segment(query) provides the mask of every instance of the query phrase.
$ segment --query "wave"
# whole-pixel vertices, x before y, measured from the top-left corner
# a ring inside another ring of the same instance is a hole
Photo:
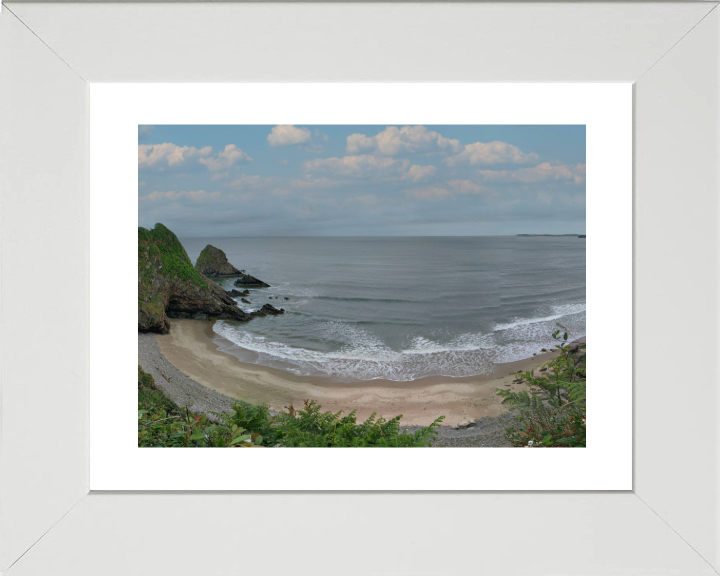
[[[557,306],[553,307],[553,313],[548,316],[529,318],[515,318],[512,322],[504,324],[496,324],[494,330],[499,331],[506,330],[518,327],[537,323],[541,323],[559,319],[586,311],[586,303],[577,303]]]
[[[492,374],[495,364],[516,361],[530,357],[544,347],[549,348],[555,344],[550,335],[556,321],[560,319],[574,337],[585,335],[585,302],[576,302],[539,308],[536,316],[513,318],[510,322],[491,324],[485,331],[469,332],[452,336],[442,331],[413,337],[400,346],[391,347],[376,333],[387,321],[367,320],[355,322],[322,317],[317,314],[305,321],[284,328],[284,336],[256,333],[266,329],[263,324],[243,325],[221,321],[215,322],[214,331],[220,337],[216,342],[224,352],[242,349],[255,353],[250,362],[281,369],[300,375],[330,376],[345,381],[384,379],[399,381],[408,381],[427,376],[459,377]],[[372,302],[373,298],[337,298],[314,296],[313,299]],[[401,334],[406,332],[404,323],[393,320],[392,324]],[[286,337],[296,338],[300,345],[285,344]],[[302,300],[294,299],[287,303],[291,309]],[[291,292],[278,286],[278,294]],[[397,299],[378,299],[383,302],[397,302]],[[406,328],[412,331],[412,324]]]
[[[299,375],[316,375],[331,376],[348,381],[383,379],[398,381],[408,381],[427,376],[459,377],[492,374],[496,363],[510,362],[527,358],[544,346],[548,347],[553,343],[546,331],[541,340],[534,339],[501,344],[495,341],[493,334],[475,333],[462,334],[445,343],[438,342],[425,337],[415,337],[407,347],[401,350],[393,350],[374,335],[356,326],[337,322],[328,327],[328,335],[347,341],[338,351],[322,351],[292,346],[253,333],[220,320],[214,326],[214,330],[223,340],[216,341],[222,351],[231,351],[235,347],[255,352],[258,356],[254,363],[280,368]]]

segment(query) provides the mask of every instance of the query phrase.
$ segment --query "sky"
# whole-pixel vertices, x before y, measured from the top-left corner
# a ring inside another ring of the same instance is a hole
[[[138,127],[138,170],[139,226],[150,228],[160,221],[181,237],[314,236],[471,236],[527,233],[544,234],[585,233],[586,126],[375,125],[239,125],[144,125]]]

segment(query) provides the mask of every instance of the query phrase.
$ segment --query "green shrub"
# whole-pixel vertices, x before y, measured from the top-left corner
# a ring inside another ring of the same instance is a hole
[[[586,447],[586,344],[567,344],[568,333],[564,333],[561,339],[559,329],[551,335],[559,343],[554,347],[560,352],[559,356],[544,364],[537,377],[534,371],[517,373],[517,378],[527,383],[531,391],[514,392],[506,390],[496,389],[498,394],[503,397],[503,402],[511,405],[519,410],[515,425],[507,430],[506,437],[515,446],[554,447]]]
[[[143,372],[139,366],[138,387],[138,447],[247,447],[270,446],[295,447],[413,447],[428,446],[435,437],[443,417],[439,418],[429,426],[412,433],[399,430],[401,415],[389,420],[375,418],[375,413],[363,423],[357,424],[355,410],[345,417],[342,412],[321,412],[321,407],[314,402],[305,401],[303,409],[297,410],[291,405],[287,413],[272,415],[268,407],[238,402],[231,413],[213,413],[211,418],[204,414],[197,414],[180,407],[154,387],[152,376]]]
[[[314,401],[305,400],[303,409],[295,410],[291,404],[287,413],[271,416],[266,406],[259,407],[241,403],[235,406],[233,414],[225,416],[228,421],[242,427],[260,432],[266,444],[290,447],[411,447],[428,446],[437,434],[437,429],[444,418],[440,417],[431,424],[415,432],[400,431],[401,415],[388,420],[381,418],[377,420],[375,412],[362,423],[357,424],[356,411],[344,416],[342,411],[335,413],[321,411],[321,406]]]

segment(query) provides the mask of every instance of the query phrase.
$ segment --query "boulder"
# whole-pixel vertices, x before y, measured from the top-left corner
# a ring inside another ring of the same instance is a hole
[[[241,298],[241,301],[247,304],[251,304],[252,303],[248,300],[244,298]]]
[[[234,283],[235,286],[242,287],[251,287],[255,288],[266,287],[270,287],[269,285],[254,277],[248,274],[240,274],[238,278]]]
[[[263,317],[269,314],[272,315],[279,315],[284,313],[286,311],[283,309],[278,309],[270,304],[265,304],[261,309],[257,311],[252,313],[253,316],[259,317]]]
[[[222,250],[211,245],[207,245],[200,254],[195,264],[195,269],[204,275],[209,278],[220,278],[231,277],[241,275],[241,271],[236,268],[229,263],[225,253]]]
[[[169,329],[168,318],[227,319],[242,321],[248,321],[253,317],[238,308],[236,302],[217,284],[196,270],[182,245],[174,233],[162,224],[156,224],[152,230],[138,228],[138,330],[142,332],[168,333]]]
[[[251,293],[247,289],[242,291],[234,289],[225,292],[230,296],[233,297],[240,297],[247,296]]]

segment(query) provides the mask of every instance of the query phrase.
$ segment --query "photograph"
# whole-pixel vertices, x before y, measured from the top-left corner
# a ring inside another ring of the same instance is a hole
[[[178,125],[138,125],[138,447],[490,447],[559,448],[586,447],[586,125]]]

